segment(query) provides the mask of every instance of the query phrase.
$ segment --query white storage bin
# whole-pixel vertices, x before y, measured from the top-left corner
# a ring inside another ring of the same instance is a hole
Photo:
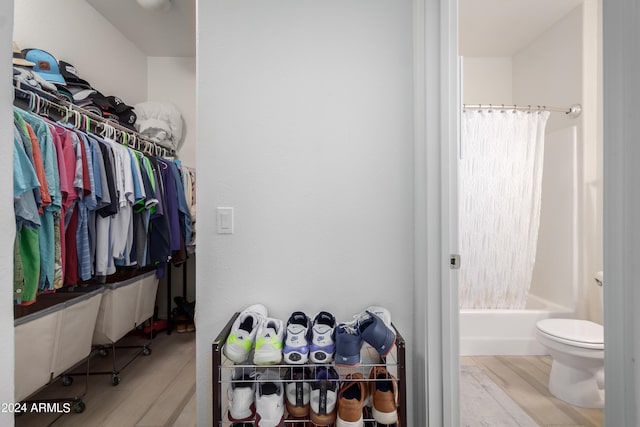
[[[103,297],[100,306],[92,341],[94,345],[103,345],[115,343],[134,328],[153,316],[158,281],[155,270],[124,281],[106,285]]]
[[[93,333],[103,292],[101,288],[78,297],[73,298],[40,311],[16,319],[14,323],[15,333],[15,401],[23,400],[85,358],[90,354]]]

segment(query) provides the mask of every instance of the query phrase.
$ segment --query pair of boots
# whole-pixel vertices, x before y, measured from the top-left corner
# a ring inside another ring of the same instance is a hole
[[[190,302],[180,296],[178,296],[173,299],[177,306],[173,311],[173,322],[176,328],[176,332],[180,333],[187,332],[191,332],[195,331],[194,317],[195,311],[195,302]]]

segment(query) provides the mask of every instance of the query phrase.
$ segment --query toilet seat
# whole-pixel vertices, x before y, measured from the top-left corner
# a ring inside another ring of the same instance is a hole
[[[604,350],[604,331],[602,325],[587,320],[567,319],[544,319],[539,321],[536,325],[539,332],[545,335],[551,340],[572,346],[589,349],[600,350]]]

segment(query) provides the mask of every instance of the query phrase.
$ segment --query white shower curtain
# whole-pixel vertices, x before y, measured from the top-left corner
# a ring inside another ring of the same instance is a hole
[[[460,250],[462,261],[459,278],[460,308],[520,309],[524,308],[533,273],[539,228],[544,147],[544,133],[549,112],[531,112],[496,109],[492,111],[482,110],[466,110],[462,116],[459,205],[460,219]]]

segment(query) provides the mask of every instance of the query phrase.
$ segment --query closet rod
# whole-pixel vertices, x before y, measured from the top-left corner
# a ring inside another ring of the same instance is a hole
[[[128,136],[127,142],[130,147],[142,151],[146,151],[135,144],[137,141],[142,142],[147,147],[150,145],[154,154],[166,157],[175,157],[174,151],[158,145],[154,142],[112,120],[106,119],[67,101],[56,97],[52,94],[46,93],[39,94],[37,90],[23,89],[20,82],[14,79],[14,91],[24,95],[33,101],[35,96],[36,107],[40,107],[39,103],[43,103],[58,110],[60,114],[72,112],[83,115],[92,121],[101,125],[110,127]],[[55,101],[49,98],[54,97]]]
[[[470,109],[495,110],[510,110],[533,111],[539,111],[562,112],[572,118],[579,117],[583,109],[579,103],[566,108],[558,107],[549,107],[542,105],[516,105],[494,104],[463,104],[463,110]]]

